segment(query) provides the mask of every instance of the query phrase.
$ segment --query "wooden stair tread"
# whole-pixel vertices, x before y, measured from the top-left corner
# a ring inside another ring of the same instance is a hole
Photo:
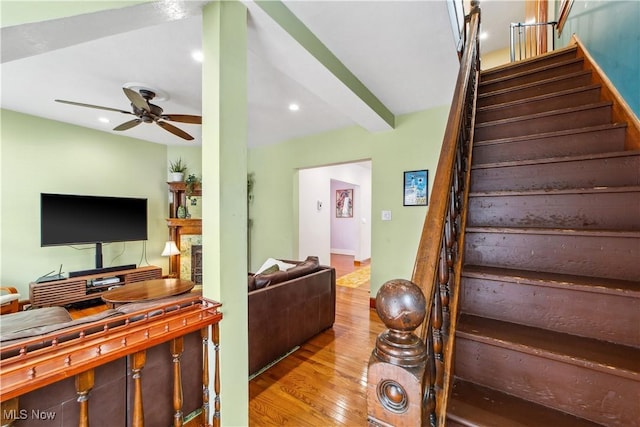
[[[578,134],[610,129],[623,128],[627,127],[627,123],[615,123],[611,124],[604,124],[593,126],[574,129],[563,130],[543,133],[532,135],[528,135],[490,140],[486,140],[474,142],[474,147],[479,146],[502,144],[529,140],[533,138],[549,138],[559,136],[570,136]]]
[[[585,292],[590,292],[608,294],[633,296],[640,299],[640,281],[634,281],[597,277],[593,277],[525,270],[486,266],[470,265],[465,265],[461,273],[463,277],[486,279],[519,283],[530,285],[542,286],[560,288],[570,288]]]
[[[478,99],[490,97],[497,95],[534,87],[554,82],[566,80],[572,80],[584,76],[590,75],[592,71],[586,70],[564,75],[541,80],[512,87],[490,91],[478,94]]]
[[[572,88],[546,94],[538,95],[516,100],[479,107],[476,109],[476,113],[481,112],[509,108],[514,106],[528,103],[533,101],[542,100],[565,96],[570,96],[579,92],[602,88],[600,84],[593,84],[591,85],[583,86],[575,88]]]
[[[593,153],[582,155],[563,156],[534,159],[510,161],[476,164],[472,164],[472,169],[484,169],[502,167],[507,167],[542,164],[568,162],[586,160],[606,159],[618,157],[627,157],[640,156],[640,150],[626,150],[622,151],[601,153]]]
[[[513,196],[549,195],[558,195],[589,194],[614,193],[621,193],[640,192],[640,185],[631,185],[629,186],[602,186],[582,188],[550,189],[518,190],[503,190],[479,192],[470,192],[468,197],[490,197]]]
[[[528,58],[520,61],[504,64],[485,70],[481,70],[481,78],[488,78],[493,74],[507,70],[518,70],[533,63],[545,61],[555,57],[562,56],[572,52],[575,54],[577,51],[577,46],[567,46],[569,47],[560,48],[535,57]]]
[[[640,239],[640,231],[627,230],[585,229],[548,228],[518,227],[490,227],[475,226],[471,227],[466,227],[466,231],[470,233],[487,233],[510,234],[525,234],[548,235],[580,236],[601,237],[633,238]]]
[[[507,348],[541,357],[559,361],[635,380],[640,380],[640,349],[578,336],[481,317],[462,313],[460,317],[456,336],[500,347]]]
[[[589,421],[569,415],[547,407],[537,404],[482,386],[455,377],[447,414],[447,418],[467,426],[495,426],[526,427],[552,426],[575,427],[589,427],[600,425]]]
[[[608,101],[600,101],[600,102],[574,107],[565,108],[526,115],[478,123],[475,126],[476,129],[489,128],[494,126],[511,124],[518,125],[518,122],[529,120],[539,119],[547,117],[554,116],[577,112],[583,112],[589,110],[612,106],[612,102]]]
[[[568,65],[585,62],[581,56],[580,58],[572,58],[552,63],[549,63],[536,68],[523,71],[491,79],[481,79],[478,87],[481,87],[501,82],[507,82],[507,81],[524,77],[543,71],[551,69],[558,68]]]

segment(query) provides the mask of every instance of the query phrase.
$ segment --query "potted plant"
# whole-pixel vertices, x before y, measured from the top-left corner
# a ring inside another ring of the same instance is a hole
[[[185,182],[186,186],[185,187],[185,192],[188,197],[192,195],[195,188],[200,182],[199,178],[194,174],[189,174]]]
[[[170,171],[170,177],[171,181],[176,182],[180,182],[184,180],[184,174],[187,169],[186,165],[180,158],[174,162],[170,162],[169,173]]]

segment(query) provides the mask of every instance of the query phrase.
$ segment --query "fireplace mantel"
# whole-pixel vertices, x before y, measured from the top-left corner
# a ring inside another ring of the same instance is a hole
[[[202,219],[192,219],[166,218],[168,228],[169,227],[171,239],[175,242],[178,249],[181,249],[181,235],[202,235]],[[169,257],[170,271],[175,272],[176,277],[180,275],[180,255],[177,255]]]

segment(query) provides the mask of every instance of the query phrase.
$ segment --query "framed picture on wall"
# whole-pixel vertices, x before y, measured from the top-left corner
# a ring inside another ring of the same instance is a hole
[[[415,171],[405,171],[403,179],[403,206],[428,206],[428,170],[417,170]]]
[[[341,190],[336,190],[336,218],[353,218],[353,189],[343,189]]]

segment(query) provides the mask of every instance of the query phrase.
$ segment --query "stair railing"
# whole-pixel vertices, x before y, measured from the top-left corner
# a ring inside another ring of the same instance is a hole
[[[552,21],[553,22],[525,23],[510,23],[510,61],[513,62],[517,60],[521,60],[540,55],[549,51],[548,46],[548,40],[551,39],[551,51],[555,50],[555,36],[554,31],[558,22]]]
[[[367,394],[369,425],[377,426],[422,425],[445,426],[446,410],[452,377],[451,372],[459,286],[464,229],[471,159],[471,144],[475,119],[475,106],[480,67],[479,44],[480,8],[475,0],[466,19],[465,42],[457,81],[435,177],[430,205],[421,236],[411,282],[404,280],[391,280],[382,286],[376,298],[376,310],[388,329],[379,335],[369,362]],[[417,336],[413,332],[423,323]]]

